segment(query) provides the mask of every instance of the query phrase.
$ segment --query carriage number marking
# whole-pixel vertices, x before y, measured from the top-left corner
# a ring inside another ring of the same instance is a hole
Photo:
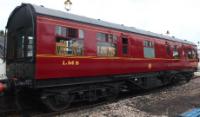
[[[80,62],[76,60],[63,60],[62,63],[63,66],[70,65],[76,66],[80,65]]]

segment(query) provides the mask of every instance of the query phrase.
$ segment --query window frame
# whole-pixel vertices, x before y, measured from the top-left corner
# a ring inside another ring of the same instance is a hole
[[[143,43],[143,52],[144,58],[156,58],[155,46],[155,42],[150,40],[144,40]],[[149,54],[146,54],[147,49],[149,51],[151,51],[151,55],[148,51]]]
[[[75,28],[59,26],[56,26],[55,36],[56,48],[56,52],[55,50],[56,55],[67,56],[84,56],[84,45],[85,33],[84,29]],[[66,36],[61,35],[57,34],[57,27],[62,27],[66,29],[65,32],[66,30]],[[75,44],[76,42],[79,46],[78,45],[78,49],[74,47],[73,48],[73,44]],[[76,33],[70,35],[70,30],[74,31]],[[81,38],[80,35],[80,31],[82,31],[83,36]],[[78,53],[79,50],[81,50],[80,54],[74,54],[77,53]],[[62,41],[64,42],[59,42]],[[70,52],[71,49],[71,54]],[[81,45],[80,43],[81,41]],[[76,50],[76,52],[74,51]]]
[[[122,38],[121,42],[122,40],[122,54],[123,56],[127,56],[129,53],[129,41],[128,37],[122,37],[121,40]],[[127,52],[124,51],[125,49],[126,51]],[[127,41],[124,41],[125,40]],[[125,42],[127,43],[124,43]]]
[[[180,59],[181,58],[180,51],[178,45],[173,45],[172,57],[173,59]],[[177,55],[175,55],[177,53]],[[175,52],[177,52],[175,53]]]
[[[198,52],[194,50],[196,49],[189,48],[191,49],[187,49],[186,52],[186,57],[188,60],[197,59],[198,58],[197,53]],[[190,55],[189,53],[190,51]]]
[[[172,52],[171,49],[171,45],[170,44],[166,42],[165,47],[166,54],[169,58],[170,57]]]
[[[117,35],[109,33],[97,32],[96,35],[96,41],[97,39],[96,46],[97,50],[96,55],[102,57],[100,56],[107,57],[113,57],[117,56],[117,42],[118,38]],[[103,48],[101,47],[106,48],[107,48],[106,54],[102,54],[101,50]],[[103,45],[104,44],[109,46],[101,46],[101,44]],[[115,36],[115,40],[114,38]],[[115,50],[112,50],[113,49]]]
[[[15,51],[15,55],[14,55],[16,59],[23,59],[30,58],[34,57],[34,45],[35,47],[34,42],[35,44],[34,36],[31,35],[31,31],[30,29],[32,28],[24,28],[22,29],[21,29],[17,32],[19,33],[15,33],[16,35],[15,45],[14,45],[16,49]],[[32,42],[30,43],[29,44],[30,40],[29,42],[29,37],[32,37],[31,41],[32,39]]]

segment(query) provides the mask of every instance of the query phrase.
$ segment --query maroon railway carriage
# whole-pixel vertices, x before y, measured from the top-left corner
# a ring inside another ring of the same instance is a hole
[[[13,11],[9,18],[7,26],[7,54],[6,58],[7,64],[7,74],[9,79],[14,79],[16,87],[29,87],[29,89],[40,92],[41,98],[45,100],[45,104],[53,110],[58,110],[67,106],[71,100],[80,100],[86,97],[90,100],[94,100],[99,97],[107,96],[111,91],[111,94],[115,94],[121,85],[132,88],[135,87],[148,88],[162,84],[166,84],[179,79],[190,79],[197,68],[198,59],[197,58],[197,46],[190,42],[181,40],[176,38],[137,29],[90,18],[84,17],[46,8],[42,6],[37,6],[29,4],[22,4]],[[60,100],[61,104],[56,105],[51,100]],[[62,97],[67,98],[68,101],[60,99]],[[62,103],[67,103],[64,107]]]

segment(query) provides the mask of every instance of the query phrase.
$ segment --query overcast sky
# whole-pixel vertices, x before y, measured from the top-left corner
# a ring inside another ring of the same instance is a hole
[[[168,29],[171,35],[179,38],[188,40],[197,43],[197,41],[200,41],[200,0],[72,0],[72,7],[70,13],[81,15],[93,18],[102,20],[134,27],[157,33],[165,34]],[[19,5],[23,2],[27,3],[31,3],[39,5],[42,5],[46,7],[55,9],[65,11],[64,6],[64,0],[1,0],[0,9],[0,29],[4,29],[9,15],[14,8]]]

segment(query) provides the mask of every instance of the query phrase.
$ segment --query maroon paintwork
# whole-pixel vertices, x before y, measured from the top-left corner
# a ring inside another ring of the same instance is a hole
[[[86,24],[55,18],[44,16],[37,16],[37,24],[36,35],[37,39],[36,46],[36,80],[46,79],[63,78],[67,78],[101,76],[107,76],[117,74],[127,74],[140,73],[161,71],[168,70],[177,70],[190,69],[194,70],[197,66],[198,60],[196,59],[192,60],[188,60],[183,51],[189,48],[194,48],[196,51],[196,45],[185,44],[178,42],[167,40],[155,38],[137,34],[131,33],[123,32],[116,30],[96,26],[92,25]],[[56,25],[68,27],[73,27],[79,29],[83,29],[85,33],[84,42],[84,56],[60,56],[56,55],[56,44],[55,27]],[[117,57],[97,57],[97,44],[96,33],[98,32],[102,32],[110,34],[114,34],[118,36],[117,47]],[[143,51],[143,43],[144,39],[153,41],[155,44],[155,54],[156,58],[148,59],[144,58]],[[171,56],[167,56],[166,51],[166,41],[172,46],[177,44],[181,55],[180,59],[173,59],[171,51]],[[129,45],[128,47],[129,51],[128,55],[124,56],[122,54],[122,44],[121,38],[122,34],[128,36]]]

